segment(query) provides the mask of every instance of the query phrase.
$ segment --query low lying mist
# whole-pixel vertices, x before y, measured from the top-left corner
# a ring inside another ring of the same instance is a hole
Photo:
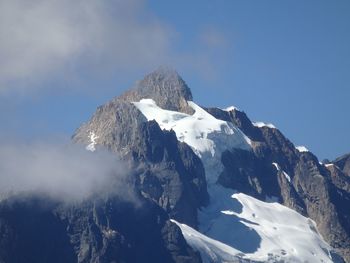
[[[82,147],[77,145],[62,145],[54,143],[15,143],[0,146],[0,200],[9,196],[24,193],[44,194],[61,201],[78,201],[92,196],[98,194],[115,194],[122,198],[132,201],[135,197],[128,182],[128,169],[116,156],[110,153],[102,151],[98,152],[89,152]]]

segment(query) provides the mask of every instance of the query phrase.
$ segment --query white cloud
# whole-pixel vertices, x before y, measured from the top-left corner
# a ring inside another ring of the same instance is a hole
[[[184,71],[199,73],[203,78],[213,74],[224,56],[219,56],[226,44],[225,36],[214,28],[208,27],[194,35],[189,39],[182,38],[181,33],[156,16],[148,7],[144,0],[6,0],[0,0],[0,95],[13,91],[26,95],[29,92],[53,88],[65,88],[75,86],[83,87],[90,86],[83,83],[87,77],[93,79],[107,79],[116,75],[123,76],[130,72],[146,72],[162,65],[170,65]],[[69,85],[56,84],[68,81]],[[177,49],[178,45],[187,47]],[[95,87],[96,90],[103,87]]]
[[[29,144],[17,143],[13,144],[2,145],[0,149],[0,199],[12,194],[16,194],[24,192],[29,193],[44,194],[56,199],[64,201],[78,201],[96,194],[115,194],[127,200],[136,201],[135,196],[128,185],[128,170],[122,162],[118,161],[116,156],[106,152],[96,152],[92,153],[76,145],[70,145],[66,146],[50,143],[33,143]]]
[[[49,77],[56,72],[67,72],[92,67],[103,70],[110,67],[114,70],[119,69],[127,69],[131,67],[145,67],[165,61],[171,52],[172,31],[148,12],[145,7],[143,1],[131,0],[126,1],[66,0],[0,0],[0,91],[15,86],[8,83],[21,81],[23,82],[41,80]]]

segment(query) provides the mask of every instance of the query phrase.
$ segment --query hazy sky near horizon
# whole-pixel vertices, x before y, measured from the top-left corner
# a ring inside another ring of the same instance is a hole
[[[197,103],[207,106],[225,107],[234,105],[245,111],[252,120],[270,122],[277,126],[295,145],[305,145],[321,159],[326,158],[332,159],[350,151],[350,107],[350,0],[291,0],[279,1],[275,0],[161,1],[142,1],[48,0],[0,0],[0,127],[1,141],[17,139],[29,141],[58,136],[71,136],[79,125],[90,117],[97,107],[130,87],[134,82],[161,65],[168,65],[177,69],[191,89]]]

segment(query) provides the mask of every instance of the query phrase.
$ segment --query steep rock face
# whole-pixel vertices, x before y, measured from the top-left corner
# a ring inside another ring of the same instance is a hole
[[[169,213],[170,217],[195,227],[197,226],[197,209],[207,203],[208,199],[204,170],[201,162],[188,145],[178,142],[174,132],[162,131],[154,120],[141,125],[140,130],[140,135],[136,140],[132,142],[131,153],[133,160],[139,165],[135,169],[139,179],[139,186],[142,194],[157,202],[163,209]]]
[[[32,200],[5,200],[0,203],[0,262],[19,263],[30,262],[28,263],[41,262],[77,262],[77,258],[73,248],[70,242],[70,238],[66,232],[66,224],[60,220],[51,212],[55,205],[49,202],[44,202],[40,199],[33,198]]]
[[[118,262],[177,262],[181,263],[200,262],[200,257],[188,247],[178,228],[167,219],[168,217],[165,212],[153,203],[140,199],[141,203],[137,205],[110,197],[100,199],[88,200],[78,204],[63,204],[39,197],[26,197],[26,201],[14,198],[0,204],[0,230],[1,234],[0,251],[0,262],[12,263],[33,262]]]
[[[350,176],[350,154],[347,154],[340,157],[333,161],[333,163],[339,167],[346,175]]]
[[[326,168],[329,170],[331,177],[332,182],[337,188],[341,189],[346,192],[350,192],[350,177],[341,170],[337,165],[333,164],[325,164]]]
[[[348,228],[349,224],[349,212],[339,210],[339,208],[349,203],[346,195],[340,195],[338,187],[333,183],[327,170],[319,164],[317,158],[309,152],[301,153],[300,160],[295,168],[293,183],[297,189],[298,193],[304,201],[307,209],[307,214],[317,222],[319,230],[327,241],[336,249],[342,252],[345,258],[349,261],[350,233]],[[348,218],[345,222],[343,217]]]
[[[78,128],[73,136],[73,141],[85,145],[89,145],[91,142],[91,137],[94,133],[97,147],[104,147],[111,151],[121,154],[123,156],[130,152],[130,144],[139,136],[138,132],[141,124],[146,121],[143,115],[130,103],[116,98],[114,101],[109,102],[104,105],[99,107],[95,113],[89,121]]]
[[[272,179],[263,175],[268,174],[276,174],[276,172],[272,165],[267,165],[254,155],[254,153],[238,149],[234,150],[223,152],[221,159],[224,167],[223,171],[220,175],[218,181],[221,185],[234,189],[239,189],[239,191],[244,192],[248,194],[262,199],[266,196],[272,196],[280,198],[279,186],[276,180],[270,180]]]
[[[343,208],[349,201],[348,180],[340,170],[329,173],[325,166],[319,164],[318,160],[311,152],[299,152],[295,147],[278,129],[265,126],[261,127],[255,127],[246,114],[237,110],[225,111],[218,109],[208,108],[207,110],[218,118],[231,121],[241,129],[253,142],[254,156],[242,156],[242,154],[230,153],[230,161],[224,160],[228,156],[223,156],[224,171],[220,177],[220,182],[227,186],[249,194],[253,194],[264,201],[270,195],[275,195],[285,205],[315,220],[320,232],[327,241],[350,262],[350,251],[349,212]],[[347,157],[338,160],[339,165],[346,170]],[[276,165],[275,171],[267,170],[271,163]],[[263,186],[263,181],[268,182]],[[228,180],[232,183],[227,184]]]

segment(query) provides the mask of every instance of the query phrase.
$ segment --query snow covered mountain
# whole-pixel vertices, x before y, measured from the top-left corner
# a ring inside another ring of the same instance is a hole
[[[138,204],[107,195],[70,205],[60,203],[35,196],[24,202],[22,197],[0,201],[0,262],[49,262],[93,262],[318,262],[350,262],[350,156],[344,156],[332,162],[322,164],[306,147],[296,147],[272,124],[251,121],[244,112],[234,107],[224,109],[200,107],[193,100],[191,91],[176,71],[161,68],[148,75],[127,92],[99,107],[90,120],[77,129],[73,137],[74,142],[85,146],[87,150],[94,152],[107,149],[127,163],[131,171],[130,180],[126,186],[132,188],[138,198]],[[48,234],[38,235],[34,229],[44,233],[51,232],[57,239]],[[12,251],[23,251],[16,254]]]

